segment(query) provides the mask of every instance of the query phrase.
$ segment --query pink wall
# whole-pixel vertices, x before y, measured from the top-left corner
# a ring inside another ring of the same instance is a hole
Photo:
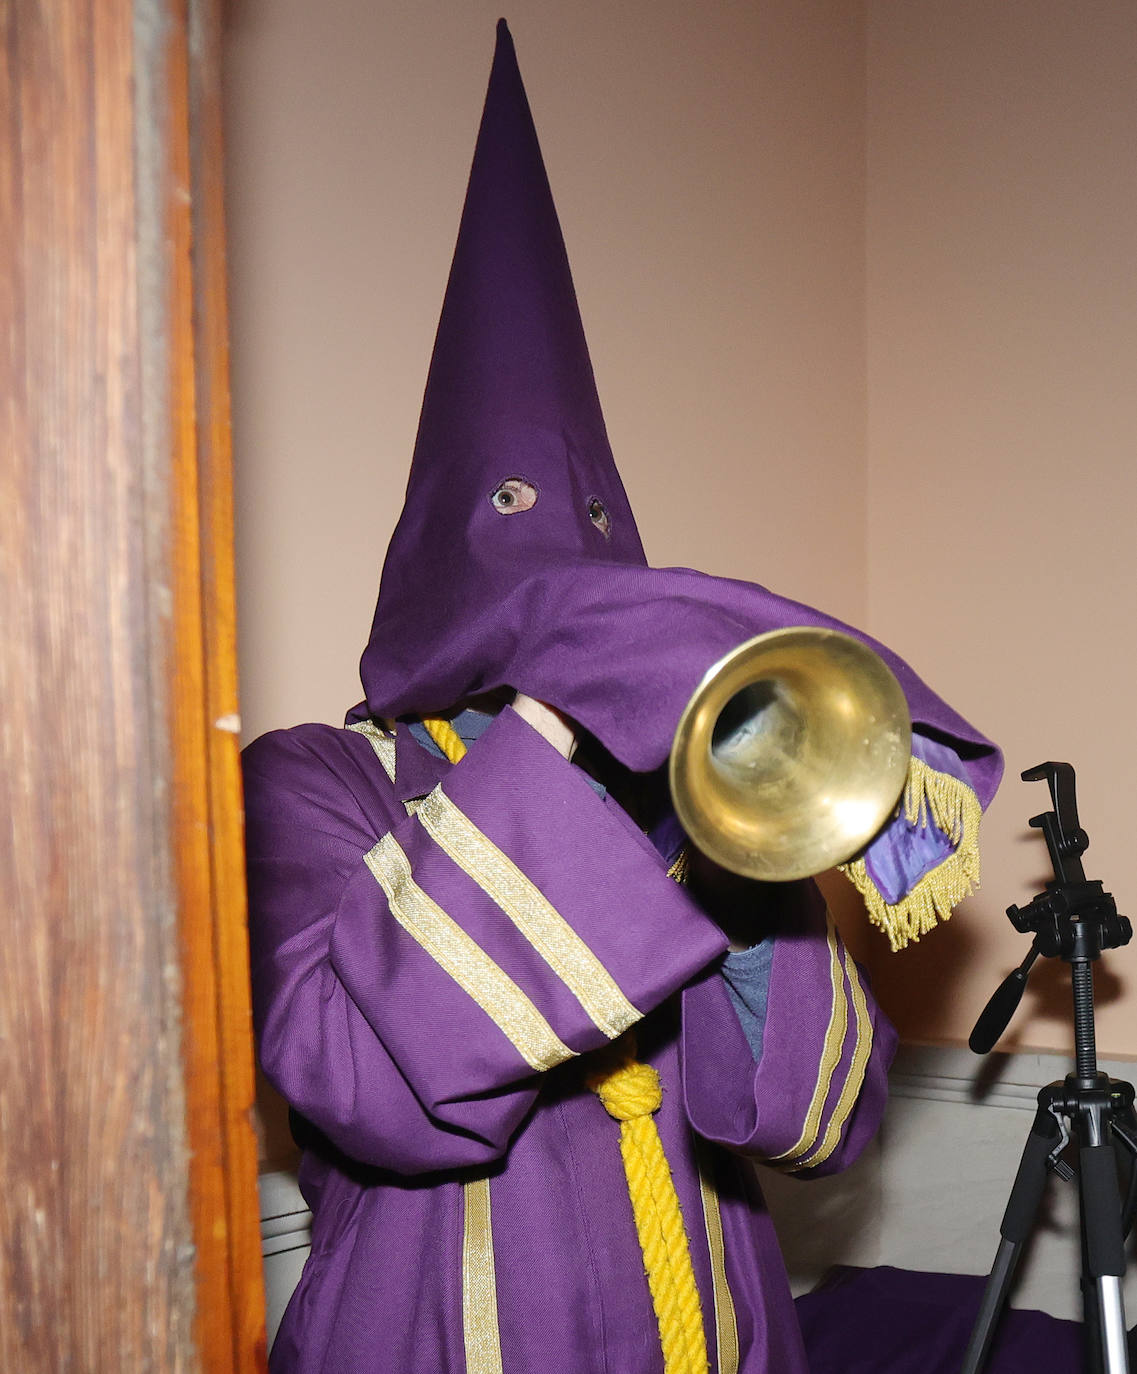
[[[869,6],[867,77],[868,562],[870,626],[1006,747],[1008,778],[986,822],[984,887],[948,928],[911,955],[876,971],[894,1014],[909,1037],[940,1041],[962,1039],[995,983],[1027,952],[1002,910],[1029,898],[1048,874],[1045,845],[1025,821],[1050,805],[1044,784],[1019,782],[1020,771],[1046,759],[1069,760],[1078,770],[1081,817],[1092,838],[1085,871],[1106,880],[1122,910],[1137,915],[1133,831],[1137,810],[1137,731],[1131,697],[1137,670],[1137,463],[1137,9],[1127,0],[1072,6],[1059,0],[993,4],[960,0],[874,0]],[[1099,965],[1099,1045],[1118,1053],[1137,1053],[1135,944]],[[1065,967],[1038,971],[1013,1027],[1024,1045],[1067,1049],[1072,1039]]]
[[[652,559],[757,579],[860,623],[899,649],[946,695],[1009,748],[1011,779],[987,822],[985,887],[946,930],[894,959],[863,925],[853,931],[884,999],[910,1039],[962,1040],[992,985],[1026,950],[1001,913],[1044,878],[1043,846],[1023,832],[1045,795],[1014,777],[1042,757],[1068,757],[1079,767],[1084,819],[1095,840],[1087,862],[1133,910],[1127,831],[1137,749],[1125,695],[1134,672],[1134,561],[1127,526],[1133,510],[1137,292],[1133,254],[1137,12],[1128,1],[1007,3],[814,0],[544,4],[523,0],[509,14],[564,226],[611,436]],[[242,667],[246,735],[307,719],[337,721],[357,695],[356,663],[370,618],[383,550],[399,507],[499,11],[478,0],[399,6],[367,0],[237,0],[228,30],[228,141]],[[1104,1050],[1137,1053],[1131,949],[1108,957],[1099,1039]],[[1040,976],[1014,1032],[1024,1045],[1066,1047],[1070,1032],[1061,981]],[[1049,662],[1054,635],[1068,647]]]

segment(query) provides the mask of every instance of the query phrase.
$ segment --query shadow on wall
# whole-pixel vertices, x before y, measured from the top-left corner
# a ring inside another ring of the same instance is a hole
[[[938,926],[927,938],[909,945],[899,955],[891,950],[887,938],[868,920],[863,901],[847,879],[836,871],[821,875],[818,881],[837,926],[853,957],[867,973],[880,1006],[904,1038],[919,1040],[927,1038],[926,1028],[951,1022],[961,1003],[961,990],[967,970],[974,966],[978,941],[973,927],[959,920]],[[902,960],[903,978],[896,977],[896,960]],[[992,980],[992,987],[1003,976],[1002,971]]]
[[[267,1080],[258,1067],[256,1087],[256,1117],[258,1130],[260,1169],[262,1174],[275,1170],[293,1170],[300,1156],[291,1134],[288,1119],[288,1105]]]
[[[982,927],[1005,917],[992,911],[969,916],[965,907],[961,915],[895,957],[873,932],[873,943],[864,954],[854,946],[854,954],[867,966],[878,1000],[907,1043],[954,1043],[940,1028],[963,1023],[961,1043],[1001,982],[1030,951],[1031,936],[1020,935],[1021,944],[1010,952],[1003,946],[994,962]],[[1037,1044],[1040,1027],[1054,1027],[1060,1040],[1067,1040],[1072,1050],[1074,1023],[1070,966],[1059,958],[1040,958],[1033,967],[1022,1000],[997,1043],[1003,1052],[1014,1053]],[[1110,960],[1111,950],[1093,965],[1095,1006],[1100,1009],[1117,1003],[1127,993],[1124,983]],[[903,959],[903,978],[896,977],[892,969],[878,973],[881,960]],[[849,923],[837,915],[845,937]]]
[[[759,1181],[776,1229],[795,1297],[812,1290],[835,1265],[871,1266],[878,1262],[881,1243],[883,1196],[882,1154],[880,1141],[874,1141],[856,1162],[841,1174],[807,1182],[757,1165]]]

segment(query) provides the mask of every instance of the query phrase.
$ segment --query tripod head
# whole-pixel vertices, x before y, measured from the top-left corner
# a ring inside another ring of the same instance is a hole
[[[1079,823],[1077,808],[1075,770],[1068,762],[1045,762],[1021,773],[1023,781],[1047,780],[1054,809],[1031,818],[1028,825],[1043,830],[1055,876],[1025,907],[1009,906],[1006,913],[1017,930],[1024,933],[1035,932],[1038,952],[1049,957],[1096,959],[1102,950],[1126,945],[1133,934],[1129,920],[1118,915],[1112,894],[1106,893],[1100,880],[1086,880],[1081,857],[1089,845],[1089,836]]]
[[[1023,781],[1048,781],[1054,810],[1030,818],[1030,827],[1043,830],[1055,876],[1024,908],[1011,904],[1006,913],[1017,930],[1036,936],[1024,963],[1008,976],[993,995],[976,1022],[968,1046],[977,1054],[987,1054],[1003,1033],[1021,998],[1030,969],[1039,955],[1062,958],[1089,978],[1088,966],[1105,949],[1120,947],[1131,939],[1132,928],[1128,918],[1118,915],[1113,897],[1103,889],[1101,880],[1086,880],[1081,857],[1089,846],[1089,834],[1080,826],[1077,808],[1075,769],[1067,762],[1045,762],[1021,773]],[[1079,976],[1081,1004],[1092,997]]]

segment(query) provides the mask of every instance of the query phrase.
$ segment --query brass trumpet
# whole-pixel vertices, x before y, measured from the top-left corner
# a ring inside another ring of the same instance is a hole
[[[676,729],[670,760],[670,785],[678,818],[695,845],[720,865],[744,876],[770,881],[786,881],[820,873],[856,855],[892,815],[907,777],[911,746],[911,724],[906,699],[894,675],[878,655],[860,641],[836,631],[803,627],[773,631],[743,643],[710,668],[688,703]]]

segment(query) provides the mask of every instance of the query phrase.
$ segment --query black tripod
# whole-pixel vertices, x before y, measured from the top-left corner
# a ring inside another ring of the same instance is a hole
[[[1045,835],[1056,878],[1024,908],[1009,907],[1007,913],[1016,929],[1036,936],[1025,961],[1000,986],[977,1021],[968,1044],[978,1054],[989,1052],[1005,1028],[1020,998],[1031,966],[1040,954],[1070,963],[1074,1006],[1076,1069],[1063,1080],[1043,1088],[1000,1229],[1001,1239],[962,1367],[962,1374],[980,1374],[1024,1243],[1028,1240],[1050,1170],[1068,1182],[1076,1172],[1061,1156],[1070,1142],[1076,1142],[1081,1226],[1083,1319],[1089,1372],[1129,1374],[1122,1287],[1125,1265],[1125,1235],[1137,1204],[1137,1126],[1133,1085],[1097,1072],[1092,965],[1103,951],[1128,943],[1133,929],[1099,881],[1086,880],[1081,860],[1090,840],[1078,821],[1074,769],[1070,764],[1049,762],[1022,773],[1023,780],[1048,780],[1054,809],[1029,821]],[[1123,1209],[1118,1181],[1120,1164],[1128,1161],[1129,1195]]]

